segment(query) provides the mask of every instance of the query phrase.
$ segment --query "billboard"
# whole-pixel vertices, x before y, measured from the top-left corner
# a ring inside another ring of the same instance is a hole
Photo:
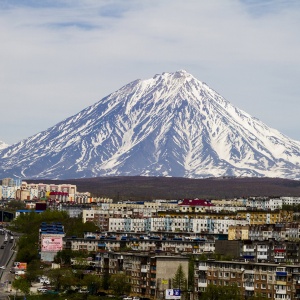
[[[17,269],[22,270],[26,270],[27,268],[27,263],[25,262],[14,262],[14,268]]]
[[[41,251],[45,251],[54,252],[60,251],[64,248],[63,247],[62,237],[54,236],[43,236],[42,239],[41,247]]]
[[[166,289],[165,294],[165,299],[181,299],[181,293],[180,289]]]

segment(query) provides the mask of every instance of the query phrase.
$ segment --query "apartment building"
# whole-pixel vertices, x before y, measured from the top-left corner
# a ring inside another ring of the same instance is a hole
[[[101,231],[119,232],[123,231],[142,232],[155,231],[178,232],[211,233],[219,234],[217,233],[228,234],[229,226],[240,225],[240,226],[249,224],[248,220],[237,217],[236,213],[230,214],[218,214],[214,213],[194,214],[185,214],[172,211],[156,211],[152,208],[133,208],[132,210],[128,209],[125,210],[123,206],[118,207],[118,209],[112,209],[110,204],[108,207],[95,208],[91,209],[83,210],[83,222],[93,222],[98,225]]]
[[[289,240],[292,241],[296,241],[300,239],[300,223],[296,222],[288,223],[282,223],[259,225],[251,225],[239,226],[233,225],[229,226],[228,231],[228,240],[258,240],[260,241],[272,239],[279,241]]]
[[[246,261],[263,262],[287,263],[291,263],[296,264],[300,263],[300,241],[297,242],[293,241],[277,241],[273,239],[261,241],[241,240],[215,240],[215,252],[221,254],[228,255],[236,259],[242,259]]]
[[[211,236],[201,239],[193,239],[193,240],[181,238],[165,238],[167,237],[160,238],[157,236],[146,237],[141,235],[140,237],[129,237],[125,235],[112,234],[108,236],[101,235],[100,233],[89,233],[84,238],[70,237],[65,237],[63,249],[69,249],[75,251],[98,252],[124,251],[125,249],[128,251],[151,252],[174,254],[182,254],[180,253],[192,254],[213,253],[215,250],[215,241],[218,237]]]
[[[130,276],[132,285],[131,292],[134,295],[159,299],[164,299],[164,292],[171,286],[173,277],[180,265],[181,265],[187,279],[188,277],[188,257],[177,255],[161,255],[153,253],[143,253],[110,252],[106,253],[99,253],[97,267],[101,275],[102,274],[111,274],[122,273]]]
[[[256,295],[260,295],[268,299],[280,300],[285,299],[291,300],[300,299],[300,265],[289,265],[269,263],[239,262],[241,261],[219,261],[209,260],[207,261],[197,261],[195,264],[195,296],[196,298],[200,296],[210,284],[222,286],[227,286],[235,284],[241,289],[242,294],[246,297],[250,297]]]
[[[249,210],[245,211],[238,211],[237,214],[237,218],[244,219],[248,220],[250,225],[265,224],[273,224],[287,222],[293,222],[293,212],[291,211],[275,210],[277,211],[256,210]]]

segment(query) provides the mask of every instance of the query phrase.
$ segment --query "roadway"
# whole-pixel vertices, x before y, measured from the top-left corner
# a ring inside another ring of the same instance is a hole
[[[0,234],[0,267],[5,267],[0,269],[0,300],[5,299],[9,299],[8,294],[8,286],[10,282],[11,282],[13,278],[13,274],[10,273],[10,270],[13,264],[16,251],[14,250],[15,246],[15,235],[13,242],[10,242],[10,236],[12,235],[8,234],[4,229],[4,234]],[[6,233],[8,238],[8,239],[7,243],[4,243]],[[2,246],[3,244],[3,250],[2,248],[1,250]]]

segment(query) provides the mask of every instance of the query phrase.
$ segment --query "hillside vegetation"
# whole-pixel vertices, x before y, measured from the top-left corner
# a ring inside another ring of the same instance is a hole
[[[114,198],[114,201],[129,200],[178,199],[189,198],[224,199],[244,197],[267,196],[279,197],[282,196],[300,196],[300,181],[276,178],[222,178],[194,179],[167,177],[148,177],[136,176],[134,177],[104,177],[61,180],[33,180],[27,179],[26,182],[34,182],[53,183],[58,184],[63,183],[76,184],[79,192],[91,192],[94,196]]]

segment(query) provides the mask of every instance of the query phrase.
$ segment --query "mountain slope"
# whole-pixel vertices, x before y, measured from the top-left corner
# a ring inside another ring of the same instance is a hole
[[[9,145],[2,141],[0,141],[0,150],[5,148],[9,146]]]
[[[290,139],[234,106],[206,85],[184,71],[172,73],[164,73],[147,80],[137,80],[125,86],[75,115],[46,130],[7,148],[0,152],[0,176],[18,176],[30,178],[78,178],[82,177],[131,175],[168,176],[199,178],[217,176],[261,176],[291,178],[300,178],[300,143]]]

